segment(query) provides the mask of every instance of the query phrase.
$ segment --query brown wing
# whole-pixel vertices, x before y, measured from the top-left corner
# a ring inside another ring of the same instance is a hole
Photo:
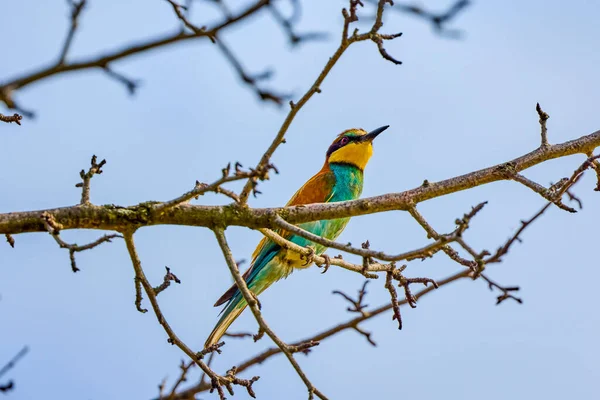
[[[331,197],[335,183],[335,176],[326,162],[322,169],[305,183],[292,197],[285,206],[327,202]],[[252,256],[252,262],[251,267],[242,276],[246,281],[253,268],[257,258],[270,242],[269,238],[263,237],[259,243]],[[234,284],[231,288],[226,291],[217,301],[214,306],[219,306],[230,300],[237,291],[237,286]],[[276,231],[281,234],[281,229]]]

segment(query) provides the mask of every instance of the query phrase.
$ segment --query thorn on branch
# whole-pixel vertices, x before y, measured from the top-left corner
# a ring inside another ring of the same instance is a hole
[[[157,295],[169,287],[172,281],[177,282],[175,283],[180,284],[181,282],[177,277],[176,275],[171,272],[169,267],[165,267],[166,269],[166,273],[163,279],[163,283],[157,287],[153,288],[155,296],[156,295]]]
[[[81,198],[80,205],[90,205],[90,181],[94,175],[103,173],[102,168],[106,163],[106,160],[104,159],[98,163],[96,155],[93,155],[91,159],[91,166],[87,172],[82,169],[80,172],[80,176],[83,181],[74,186],[82,188],[82,193]]]
[[[0,121],[8,123],[16,123],[17,125],[21,125],[21,121],[23,117],[20,114],[16,113],[15,113],[11,116],[6,116],[0,113]]]

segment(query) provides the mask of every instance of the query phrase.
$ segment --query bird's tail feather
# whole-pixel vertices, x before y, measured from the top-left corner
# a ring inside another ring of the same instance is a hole
[[[246,307],[247,303],[243,297],[238,293],[238,299],[233,298],[229,305],[225,308],[223,314],[215,327],[207,339],[205,344],[205,348],[217,343],[225,333],[229,327],[233,322],[242,312]]]

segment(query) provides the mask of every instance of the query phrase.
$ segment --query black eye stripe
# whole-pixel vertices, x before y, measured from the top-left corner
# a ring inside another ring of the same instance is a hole
[[[351,143],[355,142],[359,142],[361,138],[361,136],[343,136],[340,138],[335,142],[331,145],[327,152],[327,156],[331,155],[332,153],[341,148]],[[348,138],[346,143],[342,143],[342,142],[344,138]]]

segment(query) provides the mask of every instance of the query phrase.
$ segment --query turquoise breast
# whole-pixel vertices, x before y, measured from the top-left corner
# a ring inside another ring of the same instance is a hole
[[[355,166],[348,164],[331,163],[330,167],[335,177],[335,184],[328,202],[337,202],[357,199],[361,196],[363,185],[363,172]],[[350,218],[341,218],[330,220],[323,220],[301,224],[301,227],[313,233],[331,240],[335,240],[339,236],[346,226]],[[301,237],[295,236],[290,240],[302,246],[310,246],[314,248],[317,254],[321,254],[325,251],[326,247],[316,244]]]

